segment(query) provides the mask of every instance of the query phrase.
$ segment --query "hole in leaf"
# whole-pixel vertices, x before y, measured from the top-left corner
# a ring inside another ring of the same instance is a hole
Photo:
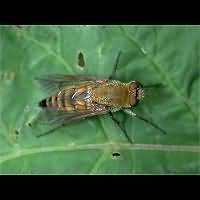
[[[20,25],[17,25],[15,26],[19,29],[20,29],[24,28]]]
[[[80,51],[79,50],[77,58],[78,62],[78,65],[81,67],[85,67],[85,63],[84,54]]]
[[[27,125],[30,127],[32,127],[32,123],[31,125],[30,121]]]
[[[120,155],[120,153],[118,152],[113,152],[112,155],[114,157],[119,157]]]
[[[18,135],[21,133],[17,130],[15,130],[15,134]]]

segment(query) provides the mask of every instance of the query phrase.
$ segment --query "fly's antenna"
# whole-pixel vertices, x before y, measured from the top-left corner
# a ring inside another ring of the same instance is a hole
[[[127,114],[132,115],[130,116],[136,117],[141,120],[146,121],[144,122],[148,123],[153,127],[159,130],[164,134],[167,134],[166,131],[165,131],[157,125],[154,123],[145,118],[144,118],[141,116],[133,112],[129,109],[123,109],[123,111]]]

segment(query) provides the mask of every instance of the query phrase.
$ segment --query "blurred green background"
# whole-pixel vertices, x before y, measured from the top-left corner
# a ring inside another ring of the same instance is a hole
[[[200,133],[199,128],[200,100],[199,92],[200,80],[199,76],[200,68],[200,26],[189,26],[0,26],[0,162],[0,174],[122,174],[200,174]],[[121,49],[122,53],[116,75],[116,79],[126,82],[137,80],[146,85],[156,83],[163,83],[164,87],[151,90],[141,103],[132,110],[153,121],[164,129],[168,134],[164,135],[148,124],[138,119],[134,119],[121,112],[115,113],[115,117],[123,122],[129,135],[135,143],[130,145],[123,133],[108,115],[90,118],[62,128],[49,135],[39,138],[35,136],[40,130],[30,124],[37,118],[39,110],[36,103],[47,95],[39,86],[33,77],[48,73],[81,74],[93,75],[104,78],[109,76],[114,65],[117,54]],[[85,61],[85,67],[79,66],[77,56],[81,51]],[[119,156],[113,156],[113,153],[119,153]]]

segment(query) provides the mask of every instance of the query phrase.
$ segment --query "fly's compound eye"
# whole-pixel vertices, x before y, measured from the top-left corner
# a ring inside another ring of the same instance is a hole
[[[130,104],[133,106],[135,106],[139,101],[140,100],[144,97],[144,90],[141,88],[143,87],[142,84],[137,81],[131,81],[130,84],[129,88],[130,94]]]
[[[143,86],[140,82],[136,81],[131,81],[130,83],[132,87],[137,88],[143,88]]]

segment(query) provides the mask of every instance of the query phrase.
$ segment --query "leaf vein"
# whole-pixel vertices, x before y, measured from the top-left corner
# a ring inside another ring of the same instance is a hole
[[[167,81],[168,85],[173,91],[183,102],[190,112],[194,118],[195,121],[198,121],[198,113],[196,112],[195,111],[186,98],[186,97],[183,96],[180,91],[181,91],[177,86],[173,80],[169,75],[170,74],[166,72],[163,67],[162,67],[158,64],[143,51],[142,50],[140,46],[136,40],[135,40],[131,34],[122,27],[120,25],[120,29],[125,36],[129,39],[134,46],[136,46],[146,59],[148,59],[150,63],[154,66],[155,69],[161,77],[163,80],[163,78]]]
[[[71,74],[74,74],[74,72],[70,66],[64,59],[63,57],[59,55],[55,52],[47,47],[47,46],[36,39],[28,35],[23,30],[23,37],[28,40],[30,41],[36,45],[43,49],[49,54],[54,56],[59,62],[65,66],[68,71],[70,71]]]

